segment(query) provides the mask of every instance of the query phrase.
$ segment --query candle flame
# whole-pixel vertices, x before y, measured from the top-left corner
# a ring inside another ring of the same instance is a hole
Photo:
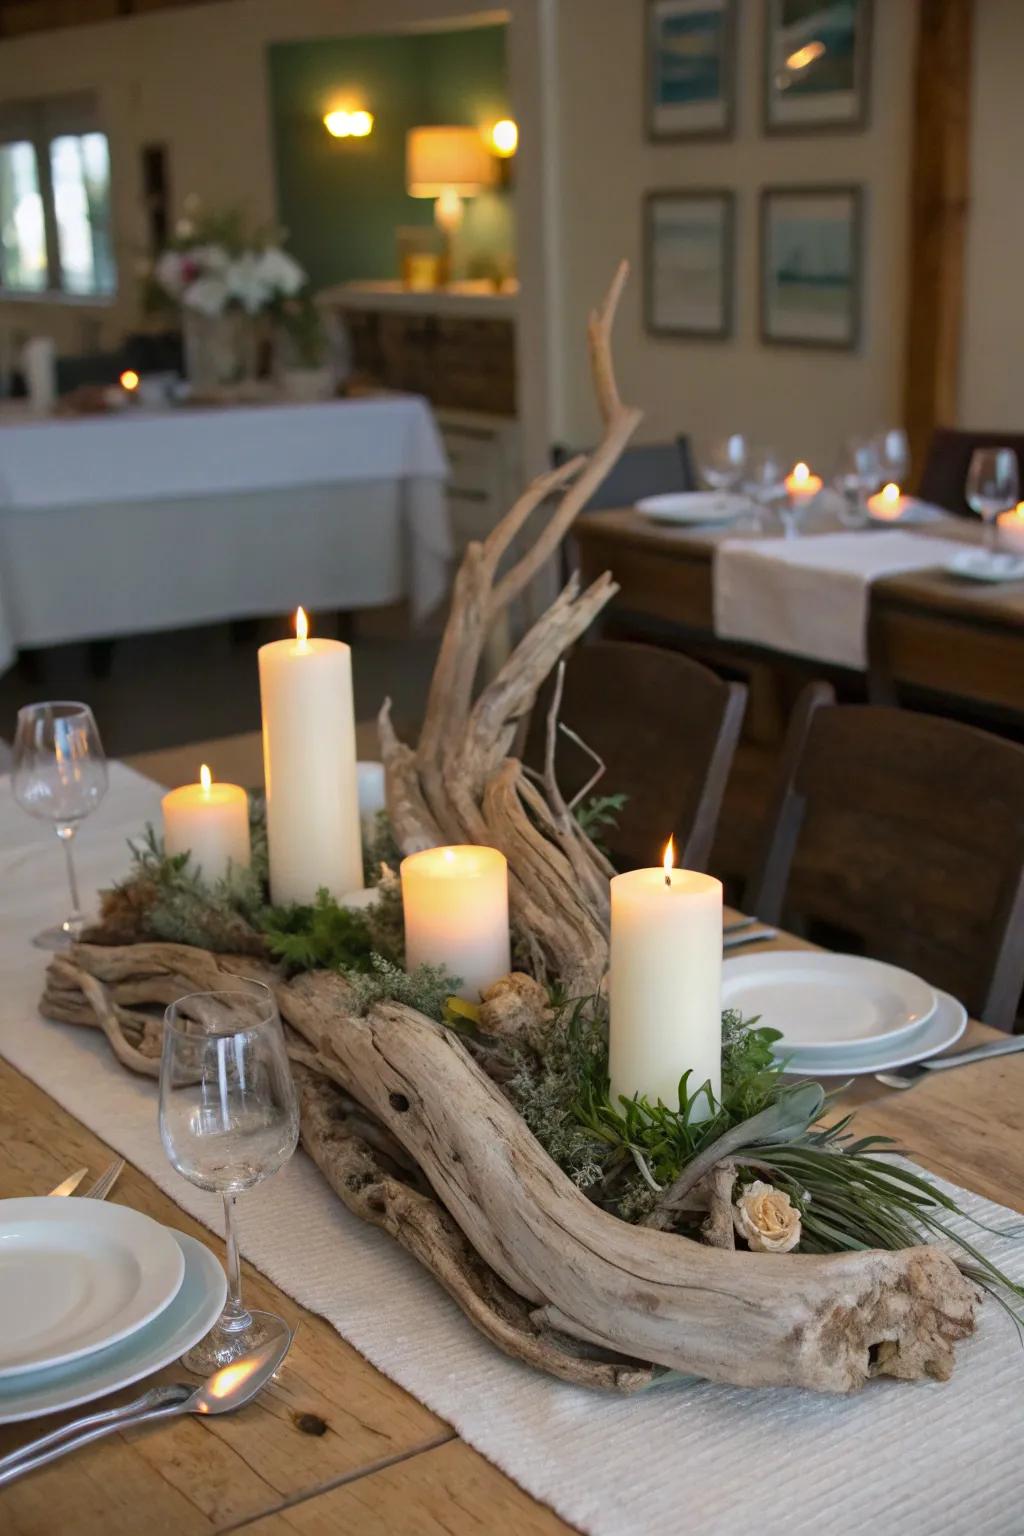
[[[663,862],[663,868],[665,876],[665,885],[671,885],[671,872],[674,866],[675,859],[674,840],[671,835],[665,847]]]
[[[210,768],[204,763],[200,769],[200,784],[205,792],[209,792],[212,782],[212,776]]]
[[[295,620],[296,637],[300,645],[304,645],[307,641],[309,628],[307,615],[301,604],[296,611]]]
[[[128,392],[132,392],[138,389],[140,381],[140,376],[134,369],[127,369],[122,371],[119,377],[119,381],[122,387]]]
[[[898,502],[901,494],[899,486],[893,482],[889,482],[882,488],[881,495],[883,500],[889,503],[894,503]]]
[[[800,461],[795,464],[792,473],[792,480],[798,485],[806,484],[810,476],[810,470],[807,463]]]

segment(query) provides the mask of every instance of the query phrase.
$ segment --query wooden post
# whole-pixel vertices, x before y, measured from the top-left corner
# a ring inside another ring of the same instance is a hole
[[[933,428],[956,423],[963,294],[964,253],[969,190],[969,125],[973,0],[922,0],[915,70],[915,118],[912,156],[907,338],[904,385],[904,418],[910,441],[915,476],[920,473]]]

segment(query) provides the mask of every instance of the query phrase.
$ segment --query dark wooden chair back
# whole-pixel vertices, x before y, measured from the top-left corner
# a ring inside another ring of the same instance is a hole
[[[598,795],[623,793],[628,797],[615,826],[597,834],[618,868],[646,867],[660,863],[669,834],[675,838],[678,865],[705,870],[725,787],[747,703],[744,685],[724,682],[707,668],[676,652],[628,642],[598,641],[578,647],[568,658],[559,718],[603,760],[606,770],[593,792]],[[569,802],[596,770],[593,759],[562,732],[556,750],[556,772],[562,795]],[[550,680],[533,710],[523,760],[536,770],[543,770],[548,716],[554,683]]]
[[[932,435],[917,494],[923,499],[959,515],[976,516],[968,506],[964,492],[971,455],[976,448],[993,447],[1007,447],[1016,451],[1023,494],[1024,490],[1024,434],[1011,432],[972,431],[938,427]]]
[[[974,1016],[1004,1030],[1012,1030],[1024,982],[1024,747],[951,720],[879,706],[836,705],[831,688],[818,682],[802,694],[791,724],[777,799],[767,828],[761,857],[743,904],[767,922],[778,922],[828,944],[901,965],[956,996]]]
[[[626,449],[587,505],[586,511],[614,509],[628,507],[642,497],[663,493],[692,491],[698,487],[689,442],[684,435],[672,442],[631,446]],[[552,451],[552,463],[556,467],[573,456],[575,451],[556,444]]]

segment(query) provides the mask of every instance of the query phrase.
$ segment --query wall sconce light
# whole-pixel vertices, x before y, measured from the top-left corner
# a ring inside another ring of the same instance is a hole
[[[331,136],[337,138],[367,138],[372,132],[375,120],[372,113],[362,108],[354,111],[338,109],[326,113],[323,118],[324,125]]]
[[[490,131],[490,141],[493,154],[502,159],[512,158],[516,153],[518,145],[518,127],[515,121],[511,119],[502,119],[495,123]]]

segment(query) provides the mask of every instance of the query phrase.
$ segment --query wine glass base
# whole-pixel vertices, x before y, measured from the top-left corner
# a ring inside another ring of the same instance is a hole
[[[79,936],[62,925],[55,925],[36,934],[31,941],[35,947],[52,952],[58,952],[68,950],[77,940]]]
[[[206,1377],[280,1334],[289,1331],[286,1322],[277,1315],[253,1309],[249,1314],[251,1324],[241,1329],[226,1329],[218,1322],[210,1333],[181,1358],[181,1365],[197,1376]]]

